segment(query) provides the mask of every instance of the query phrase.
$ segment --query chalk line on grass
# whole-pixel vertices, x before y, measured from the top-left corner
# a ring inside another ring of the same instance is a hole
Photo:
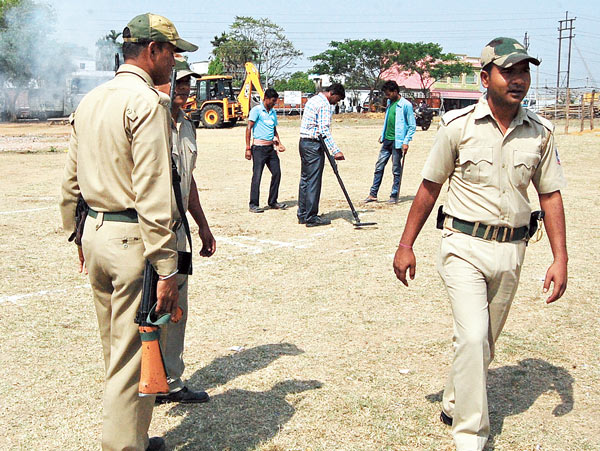
[[[66,289],[60,289],[42,290],[37,292],[31,293],[25,293],[7,296],[0,297],[0,304],[7,303],[11,303],[18,306],[24,306],[17,301],[28,298],[66,293],[74,289],[87,288],[91,287],[89,283],[81,285],[78,285],[72,288]]]
[[[52,207],[44,207],[29,209],[18,210],[6,211],[0,211],[0,215],[6,215],[22,213],[26,213],[40,211],[52,209],[57,208],[54,206],[50,206]]]

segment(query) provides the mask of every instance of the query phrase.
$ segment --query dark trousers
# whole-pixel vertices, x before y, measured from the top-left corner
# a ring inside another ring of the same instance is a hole
[[[303,139],[300,139],[299,147],[299,151],[301,159],[301,174],[299,187],[298,204],[298,210],[297,215],[299,220],[307,222],[311,221],[318,213],[322,179],[325,160],[325,154],[321,149],[320,142]]]
[[[265,146],[261,146],[253,145],[251,149],[252,153],[253,167],[253,171],[250,194],[250,207],[259,207],[260,185],[264,166],[266,165],[271,173],[271,179],[268,202],[269,206],[277,203],[278,194],[281,177],[280,162],[279,158],[275,150],[273,145]]]

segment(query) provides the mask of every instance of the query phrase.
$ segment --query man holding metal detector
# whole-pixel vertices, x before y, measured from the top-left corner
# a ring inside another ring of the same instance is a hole
[[[153,87],[168,82],[174,62],[174,51],[196,51],[196,46],[180,38],[172,22],[164,17],[148,13],[136,17],[129,22],[123,31],[123,62],[114,79],[92,90],[82,101],[71,119],[72,131],[67,161],[63,178],[60,208],[64,229],[69,232],[75,228],[75,212],[79,197],[90,205],[79,249],[80,271],[87,267],[93,292],[104,354],[106,378],[103,402],[103,416],[102,449],[155,450],[164,448],[164,439],[156,437],[149,440],[148,433],[155,396],[142,397],[137,394],[140,375],[142,341],[135,320],[141,298],[145,260],[151,264],[159,279],[154,287],[157,302],[156,313],[176,313],[178,304],[177,278],[178,260],[175,234],[173,228],[173,208],[168,98]]]
[[[382,90],[388,100],[382,133],[379,140],[382,145],[375,168],[373,183],[369,195],[364,202],[377,202],[377,195],[383,176],[385,167],[391,156],[392,160],[393,184],[388,203],[398,203],[401,180],[405,157],[409,144],[416,130],[416,124],[412,104],[407,100],[400,96],[398,84],[392,80],[384,82]]]
[[[334,105],[345,98],[345,91],[343,85],[335,82],[323,92],[310,98],[306,103],[302,119],[300,132],[299,151],[301,159],[301,174],[300,178],[297,215],[299,224],[304,224],[308,227],[327,225],[332,222],[318,215],[322,176],[326,157],[319,138],[323,137],[325,144],[331,151],[335,160],[345,160],[344,156],[335,143],[331,135],[330,128]]]
[[[483,49],[481,57],[481,81],[488,93],[476,104],[444,115],[433,147],[423,170],[423,181],[412,204],[393,264],[396,277],[407,286],[407,271],[414,280],[416,263],[412,246],[431,211],[445,181],[449,180],[447,203],[438,213],[438,228],[443,229],[438,269],[449,296],[454,318],[454,358],[443,396],[441,420],[450,427],[458,451],[483,450],[490,432],[486,387],[488,367],[494,356],[494,345],[504,325],[517,288],[527,243],[545,214],[544,223],[554,258],[546,274],[542,291],[547,292],[553,283],[552,292],[545,302],[554,302],[564,294],[567,283],[567,256],[564,209],[560,190],[566,185],[554,141],[552,124],[520,106],[530,86],[530,63],[540,65],[540,61],[528,55],[525,47],[513,39],[501,37],[493,40]],[[530,182],[536,187],[542,212],[531,212],[527,191]]]
[[[179,180],[180,195],[176,195],[177,208],[174,212],[177,247],[180,258],[179,272],[176,277],[179,293],[179,306],[182,310],[182,317],[176,322],[171,322],[162,328],[160,338],[161,349],[163,354],[170,393],[156,396],[156,403],[160,404],[170,402],[193,403],[204,403],[210,399],[205,391],[192,391],[180,380],[185,367],[183,359],[184,342],[188,308],[188,274],[191,274],[191,236],[185,214],[188,210],[199,228],[199,235],[202,242],[201,256],[208,257],[212,256],[216,249],[216,242],[213,236],[200,203],[197,186],[192,172],[196,165],[197,154],[196,131],[193,123],[181,109],[188,99],[190,93],[192,76],[200,77],[200,75],[192,71],[182,55],[175,55],[175,84],[168,83],[156,87],[162,92],[169,93],[172,99],[171,107],[172,157],[176,167]],[[189,253],[187,244],[189,241]]]

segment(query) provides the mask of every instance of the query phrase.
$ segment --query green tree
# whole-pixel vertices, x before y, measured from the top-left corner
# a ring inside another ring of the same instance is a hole
[[[21,3],[21,0],[0,0],[0,30],[6,29],[8,25],[7,24],[4,17],[6,12],[12,8],[12,7],[16,6]]]
[[[219,57],[215,57],[209,62],[208,69],[208,75],[220,75],[226,72],[224,66]]]
[[[472,64],[461,62],[460,57],[450,53],[443,53],[442,48],[439,44],[433,43],[428,43],[419,42],[415,43],[407,43],[404,48],[398,63],[405,73],[409,75],[418,74],[422,91],[426,98],[429,96],[431,86],[437,81],[444,78],[459,76],[462,74],[471,74],[473,70]]]
[[[236,84],[241,84],[245,76],[245,63],[249,61],[256,61],[256,51],[255,42],[244,39],[238,39],[230,37],[224,39],[219,39],[218,47],[213,49],[213,56],[221,62],[224,72],[230,74],[234,77]]]
[[[303,72],[295,72],[287,78],[282,78],[274,81],[273,86],[274,89],[281,93],[285,91],[301,91],[305,93],[315,93],[315,86],[314,82],[309,79],[307,73]]]
[[[2,8],[2,19],[6,26],[0,29],[0,85],[5,108],[11,120],[16,120],[16,102],[18,95],[30,88],[40,91],[45,90],[49,91],[64,86],[66,74],[73,70],[73,65],[68,55],[72,54],[72,48],[68,48],[52,38],[51,24],[55,23],[54,11],[46,4],[39,4],[32,0],[21,0],[6,8]]]
[[[316,63],[311,71],[313,73],[326,74],[345,77],[345,84],[348,89],[368,88],[370,92],[370,103],[372,100],[373,92],[381,83],[383,73],[397,63],[406,43],[389,40],[351,40],[347,39],[343,41],[331,41],[328,50],[309,58]]]
[[[115,64],[115,54],[119,54],[122,61],[122,43],[117,41],[122,33],[115,30],[110,30],[110,32],[96,41],[96,70],[107,71],[114,70]]]
[[[283,28],[266,18],[257,19],[245,16],[236,16],[228,32],[215,37],[211,42],[214,48],[213,54],[219,57],[223,64],[225,69],[241,81],[244,77],[245,71],[244,62],[253,62],[264,80],[267,87],[272,80],[281,77],[285,68],[289,67],[296,59],[302,55],[286,37]]]

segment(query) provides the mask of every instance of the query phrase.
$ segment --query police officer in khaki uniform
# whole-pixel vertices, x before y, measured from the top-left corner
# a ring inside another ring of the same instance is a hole
[[[196,166],[197,153],[196,132],[193,122],[188,118],[182,109],[190,94],[191,76],[200,77],[200,75],[192,71],[183,57],[175,55],[176,82],[175,95],[171,108],[172,157],[181,180],[180,184],[183,208],[191,214],[199,229],[199,235],[202,242],[201,256],[208,257],[212,256],[216,249],[216,242],[212,234],[199,200],[198,191],[194,177],[192,173]],[[178,322],[169,324],[162,328],[160,341],[167,374],[170,392],[168,395],[160,395],[155,398],[157,403],[177,402],[186,403],[203,403],[210,399],[205,391],[194,391],[185,386],[181,379],[185,367],[183,359],[184,342],[188,308],[188,275],[178,273],[177,280],[179,295],[179,304],[184,314]],[[176,220],[176,238],[178,251],[188,251],[187,237],[177,207],[173,213]],[[156,87],[162,92],[170,93],[170,82]]]
[[[438,270],[447,289],[454,318],[454,359],[443,397],[442,421],[452,426],[454,442],[459,451],[482,450],[488,440],[489,430],[486,385],[487,371],[494,354],[494,345],[503,327],[516,291],[525,251],[531,212],[527,192],[530,181],[538,192],[541,207],[545,212],[545,226],[555,260],[547,271],[543,287],[544,293],[554,284],[547,303],[560,299],[565,290],[567,282],[567,256],[564,212],[560,189],[566,185],[554,141],[552,123],[520,107],[530,85],[529,62],[539,66],[539,61],[528,55],[524,47],[513,39],[500,37],[493,40],[483,49],[481,80],[488,93],[477,104],[444,115],[433,147],[423,170],[423,180],[412,206],[394,260],[394,271],[403,284],[407,286],[406,271],[414,279],[416,262],[412,246],[432,209],[444,182],[449,179],[448,198],[444,208],[443,231]]]
[[[114,79],[94,89],[81,102],[72,118],[72,131],[67,161],[63,179],[60,209],[65,231],[74,230],[74,216],[78,195],[82,195],[90,209],[85,225],[80,252],[80,267],[87,266],[94,297],[104,354],[106,378],[103,402],[103,423],[102,444],[103,450],[126,450],[164,449],[164,439],[157,437],[149,440],[147,435],[155,397],[138,397],[138,386],[140,374],[141,344],[137,326],[134,321],[141,297],[144,258],[150,260],[160,277],[157,288],[158,312],[175,312],[178,300],[176,239],[172,227],[174,209],[172,195],[168,97],[156,90],[153,85],[168,82],[174,62],[174,51],[196,51],[196,46],[180,38],[172,22],[161,16],[148,13],[134,17],[123,30],[124,63],[119,69]]]

